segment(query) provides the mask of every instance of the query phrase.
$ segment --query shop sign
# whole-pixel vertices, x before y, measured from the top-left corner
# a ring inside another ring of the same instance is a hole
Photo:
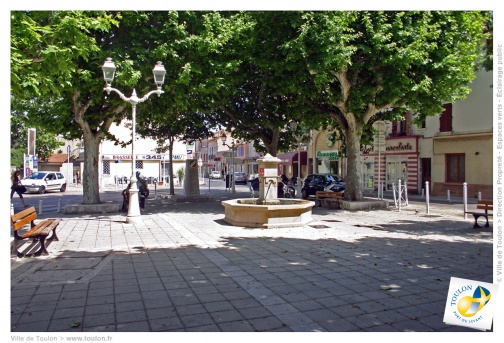
[[[136,155],[136,159],[139,160],[168,160],[170,155],[166,154],[146,154],[144,155]],[[102,156],[103,160],[113,160],[117,161],[126,160],[132,160],[132,155],[128,155],[124,154],[126,155],[104,155]],[[173,154],[173,160],[185,160],[186,156],[187,155],[181,154]]]
[[[317,151],[317,153],[316,157],[319,159],[326,158],[330,160],[328,161],[338,161],[338,151],[334,150],[330,150],[332,151]]]
[[[392,146],[388,146],[386,147],[386,151],[411,151],[413,150],[413,146],[409,143],[402,144],[404,143],[400,142],[396,145]]]

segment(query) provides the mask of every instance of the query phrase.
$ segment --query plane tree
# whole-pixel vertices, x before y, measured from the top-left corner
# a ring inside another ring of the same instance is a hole
[[[253,142],[256,149],[276,156],[279,151],[289,150],[295,140],[288,128],[289,123],[294,120],[303,123],[306,128],[320,128],[321,123],[326,121],[321,115],[325,113],[320,109],[312,107],[310,103],[302,102],[308,98],[298,96],[310,92],[310,74],[307,68],[299,68],[299,64],[286,63],[289,51],[282,49],[283,45],[296,36],[297,29],[293,24],[299,16],[299,12],[288,11],[284,12],[275,12],[254,11],[250,12],[232,12],[222,13],[218,27],[232,28],[229,39],[225,41],[223,49],[209,54],[205,60],[201,60],[198,67],[206,78],[199,90],[199,94],[206,102],[208,121],[214,125],[233,130],[234,137]]]
[[[183,53],[178,54],[180,49],[185,50],[184,44],[190,40],[191,33],[186,28],[186,22],[196,15],[191,12],[158,11],[152,12],[58,11],[14,11],[11,15],[11,92],[16,102],[23,104],[30,122],[56,134],[61,134],[68,139],[84,139],[83,204],[100,204],[98,182],[99,144],[104,139],[117,139],[108,132],[113,123],[119,124],[126,118],[131,118],[131,106],[112,92],[108,97],[103,90],[104,84],[101,67],[107,57],[112,57],[117,69],[113,86],[129,97],[134,87],[140,96],[155,88],[152,79],[152,68],[157,61],[161,61],[167,66],[166,85],[186,78],[189,70]],[[155,101],[160,98],[152,97],[149,102]]]
[[[311,86],[317,91],[307,93],[314,107],[324,112],[335,120],[344,135],[346,143],[347,165],[345,198],[349,200],[362,200],[362,194],[358,171],[358,159],[360,152],[360,143],[363,131],[373,120],[399,118],[407,111],[414,111],[418,123],[426,117],[443,113],[443,103],[464,99],[470,91],[469,84],[475,77],[475,73],[482,56],[482,45],[485,41],[485,23],[489,14],[473,11],[412,11],[406,12],[323,11],[319,12],[304,12],[295,24],[299,35],[281,47],[289,52],[287,62],[309,71],[311,75]]]

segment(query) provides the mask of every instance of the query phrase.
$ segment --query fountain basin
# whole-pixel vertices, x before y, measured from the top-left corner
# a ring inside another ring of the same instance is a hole
[[[240,226],[252,228],[269,228],[292,227],[301,227],[312,221],[312,208],[315,202],[299,199],[279,199],[270,204],[258,204],[258,198],[249,198],[247,199],[234,199],[221,202],[225,209],[225,222],[234,226]]]

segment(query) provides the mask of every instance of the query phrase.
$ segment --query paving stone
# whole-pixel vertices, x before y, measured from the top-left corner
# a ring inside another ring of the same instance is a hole
[[[151,326],[152,331],[156,332],[159,331],[172,331],[180,329],[184,329],[184,325],[183,325],[181,320],[177,317],[169,317],[165,318],[161,318],[157,319],[149,320],[150,328]]]
[[[315,208],[313,215],[315,220],[324,222],[330,228],[322,230],[309,227],[260,230],[221,225],[221,201],[202,204],[173,202],[150,198],[148,202],[149,213],[143,216],[144,225],[124,224],[124,214],[81,218],[77,216],[64,217],[58,241],[51,242],[51,252],[62,259],[71,256],[108,256],[109,260],[93,275],[76,283],[27,281],[41,270],[49,272],[48,264],[54,260],[52,255],[38,259],[11,259],[11,314],[12,331],[87,332],[131,331],[144,332],[150,331],[247,332],[251,331],[308,332],[326,331],[337,332],[365,331],[369,332],[420,331],[466,332],[475,330],[447,325],[442,322],[447,290],[451,276],[456,275],[492,283],[492,230],[472,232],[467,222],[444,213],[442,219],[416,215],[411,211],[331,211]],[[68,328],[66,322],[74,319],[82,324],[76,328]],[[378,224],[387,230],[374,230],[364,226]],[[387,291],[380,289],[381,284],[398,286]],[[216,195],[231,196],[218,190],[212,190]]]
[[[282,328],[282,327],[287,325],[283,323],[278,319],[279,318],[273,316],[268,316],[270,317],[264,317],[260,318],[250,319],[249,322],[255,330],[260,331],[267,331],[278,328]]]
[[[181,316],[180,315],[180,319],[186,328],[200,326],[210,325],[215,323],[212,318],[208,313],[200,313],[202,314],[197,314]]]
[[[245,318],[238,312],[239,311],[234,309],[232,310],[221,311],[215,312],[211,312],[209,313],[210,315],[213,319],[215,323],[220,324],[218,323],[231,322],[239,321]]]

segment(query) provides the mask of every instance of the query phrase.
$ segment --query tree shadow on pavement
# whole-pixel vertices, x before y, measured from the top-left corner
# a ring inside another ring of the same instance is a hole
[[[255,237],[243,237],[238,234],[244,229],[237,228],[237,237],[221,237],[221,245],[213,248],[188,244],[170,248],[148,247],[140,242],[128,251],[82,251],[62,250],[40,259],[28,259],[11,273],[11,331],[28,331],[33,327],[40,331],[237,331],[318,331],[342,332],[357,331],[423,332],[440,331],[476,331],[471,329],[445,325],[443,318],[450,278],[457,277],[492,283],[492,246],[491,242],[451,241],[426,237],[368,236],[351,239],[307,239],[279,237],[277,230],[263,230]],[[108,312],[97,321],[95,316],[85,315],[99,304]],[[50,289],[52,306],[40,307],[41,294]],[[397,224],[396,232],[404,231],[414,223]],[[67,234],[62,229],[61,240]],[[299,326],[299,317],[303,322],[305,326]],[[80,323],[71,328],[70,323]]]

